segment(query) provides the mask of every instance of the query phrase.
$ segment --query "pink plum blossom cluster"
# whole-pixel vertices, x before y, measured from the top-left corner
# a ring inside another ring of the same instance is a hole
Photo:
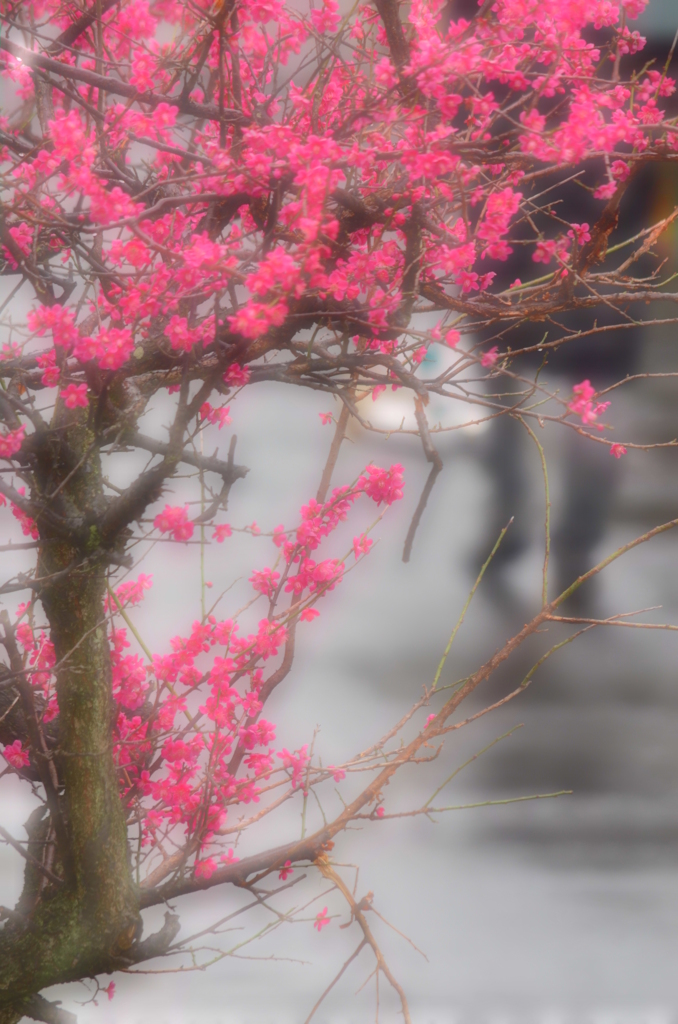
[[[145,572],[118,585],[106,600],[105,610],[109,618],[113,694],[115,702],[114,755],[120,774],[121,795],[142,828],[142,845],[149,853],[180,835],[195,853],[195,876],[209,878],[219,864],[234,861],[233,847],[224,845],[229,811],[258,801],[282,780],[291,792],[327,778],[342,780],[345,770],[334,766],[313,769],[307,743],[296,750],[275,749],[276,727],[262,716],[272,670],[267,667],[283,650],[297,619],[308,622],[319,613],[312,606],[341,581],[345,564],[336,558],[315,560],[311,557],[338,527],[361,494],[378,505],[390,505],[402,498],[403,474],[399,464],[384,469],[370,464],[353,485],[336,488],[326,502],[310,501],[302,507],[300,524],[291,532],[277,526],[272,543],[285,556],[282,574],[269,568],[254,571],[250,579],[254,592],[266,596],[270,607],[253,632],[242,633],[238,621],[210,616],[194,623],[189,634],[172,638],[169,652],[154,655],[151,662],[132,650],[128,624],[118,620],[140,604],[153,583]],[[42,692],[41,719],[46,724],[59,715],[54,685],[55,652],[46,630],[34,628],[24,617],[30,606],[18,608],[17,640],[25,655],[32,687]],[[166,507],[155,519],[156,527],[182,542],[193,528],[185,508]],[[19,740],[4,747],[3,755],[9,767],[20,773],[29,763],[29,754]],[[353,551],[356,560],[368,554],[372,542],[363,534],[354,538]],[[292,603],[278,611],[278,598],[290,593]]]
[[[128,653],[130,643],[125,627],[112,630],[114,692],[118,706],[116,756],[124,775],[123,795],[144,803],[144,843],[153,846],[178,827],[195,840],[198,852],[195,870],[205,878],[218,866],[211,848],[221,848],[218,837],[224,830],[229,808],[260,800],[262,788],[270,787],[276,770],[286,774],[291,790],[306,787],[310,760],[307,744],[292,752],[285,748],[274,753],[275,727],[262,716],[266,692],[266,662],[277,657],[294,627],[295,611],[303,621],[318,613],[309,607],[341,581],[345,566],[335,558],[315,561],[310,557],[346,517],[361,493],[376,503],[390,505],[402,497],[402,467],[394,465],[389,470],[370,465],[353,486],[337,487],[326,502],[311,501],[301,509],[301,524],[291,533],[278,526],[273,535],[274,546],[282,550],[286,564],[281,574],[269,568],[254,571],[250,579],[254,590],[269,599],[269,614],[260,620],[256,631],[242,636],[236,620],[218,620],[213,616],[194,624],[190,636],[173,638],[171,653],[155,656],[152,665],[144,665],[138,654]],[[117,605],[137,604],[152,581],[144,575],[116,589]],[[162,528],[186,530],[185,509],[166,508],[155,522]],[[353,541],[356,559],[369,552],[370,541],[363,536]],[[277,600],[282,593],[292,593],[293,605],[276,614]],[[339,779],[344,773],[332,766],[330,774]]]
[[[676,150],[678,135],[663,128],[662,103],[675,88],[667,74],[645,69],[632,88],[597,73],[602,49],[587,39],[590,28],[612,32],[611,55],[642,48],[643,39],[627,25],[645,6],[642,0],[497,0],[490,18],[453,20],[442,30],[440,0],[417,0],[408,10],[411,39],[408,59],[400,68],[375,48],[385,43],[384,31],[370,6],[362,6],[344,23],[333,0],[305,13],[280,1],[243,0],[225,52],[220,53],[216,37],[203,56],[207,71],[217,72],[221,59],[230,80],[239,51],[240,102],[248,123],[236,130],[206,119],[192,137],[190,188],[181,166],[185,135],[176,98],[126,104],[76,77],[71,86],[83,101],[82,107],[54,89],[46,143],[13,166],[10,148],[0,148],[9,185],[7,259],[14,267],[38,245],[32,203],[43,217],[70,217],[68,203],[77,200],[78,223],[93,236],[104,226],[115,230],[99,256],[110,280],[76,308],[52,302],[35,306],[27,321],[34,338],[50,337],[54,350],[37,354],[45,387],[57,387],[65,364],[94,384],[93,368],[116,372],[155,348],[176,359],[217,350],[220,338],[233,338],[245,353],[274,340],[298,307],[327,302],[353,305],[353,347],[405,356],[405,342],[386,337],[407,297],[407,248],[412,222],[426,206],[420,280],[445,293],[470,296],[490,290],[497,272],[483,269],[483,261],[505,262],[514,250],[510,236],[530,202],[522,182],[526,160],[557,168],[604,157],[596,194],[602,202],[610,199],[651,145]],[[171,0],[130,0],[104,16],[108,58],[125,85],[157,96],[170,85],[167,68],[180,52],[155,41],[163,23],[198,27],[197,11]],[[285,65],[310,38],[321,38],[330,50],[339,31],[353,42],[352,62],[330,60],[320,96],[291,79],[283,97],[269,95],[274,72],[267,55],[275,48],[277,65]],[[132,144],[144,146],[158,181],[177,184],[150,214],[125,177],[100,166],[100,149],[126,153]],[[555,225],[555,237],[535,236],[532,259],[567,274],[574,242],[580,248],[590,236],[588,224]],[[486,167],[456,143],[465,139],[484,144],[499,129],[507,103],[520,130],[504,139],[505,154]],[[18,40],[2,53],[2,73],[32,95]],[[370,212],[346,240],[348,183]],[[52,231],[41,242],[66,266],[76,259],[64,232]],[[89,390],[76,376],[60,392],[68,408],[86,407]],[[84,34],[67,62],[88,71],[93,58],[93,39]],[[58,29],[70,23],[61,2],[30,3]],[[227,389],[248,383],[251,358],[223,368]],[[191,101],[206,104],[211,87],[197,72]],[[236,311],[221,313],[218,295],[241,290]],[[205,403],[202,417],[223,427],[228,412]],[[94,102],[102,104],[102,122],[95,127],[88,112]],[[457,215],[440,220],[436,212],[443,202]],[[268,198],[272,182],[279,182],[274,214]],[[210,202],[217,204],[217,220],[205,213]],[[407,102],[395,101],[405,81]],[[356,131],[346,131],[347,115]]]
[[[582,423],[586,426],[595,424],[599,430],[604,429],[597,422],[598,417],[607,410],[611,402],[597,402],[597,393],[591,384],[590,380],[586,379],[579,384],[573,386],[573,398],[568,404],[569,411],[580,417]]]

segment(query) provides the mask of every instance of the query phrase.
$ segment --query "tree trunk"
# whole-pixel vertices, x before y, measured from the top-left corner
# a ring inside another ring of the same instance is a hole
[[[49,822],[51,836],[56,836],[57,848],[51,871],[64,879],[60,885],[48,880],[43,872],[27,863],[22,910],[27,901],[33,906],[24,926],[11,920],[0,935],[0,1024],[19,1020],[21,1002],[48,985],[121,967],[139,921],[138,898],[129,867],[126,826],[112,753],[112,700],[110,655],[105,622],[106,562],[94,558],[51,582],[40,594],[56,653],[59,714],[59,748],[50,770],[56,780],[55,762],[60,767]],[[90,524],[105,504],[97,439],[85,421],[86,412],[68,413],[64,408],[38,453],[37,494],[32,495],[78,526],[78,541],[60,539],[37,517],[42,541],[37,577],[59,573],[98,549],[98,535]],[[66,838],[58,849],[59,831]],[[61,484],[57,498],[49,498]]]

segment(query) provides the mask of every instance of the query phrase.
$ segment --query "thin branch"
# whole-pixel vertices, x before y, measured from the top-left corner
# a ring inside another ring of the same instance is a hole
[[[556,798],[561,796],[573,794],[574,790],[564,790],[550,793],[532,794],[523,796],[483,801],[459,805],[453,805],[442,807],[435,807],[425,806],[416,810],[386,814],[375,820],[382,821],[438,813],[468,809],[473,809],[490,806],[499,806],[528,801]],[[372,815],[358,816],[373,820]]]
[[[66,872],[70,872],[70,865],[68,833],[62,812],[59,794],[59,781],[51,750],[48,747],[36,713],[33,688],[23,672],[23,663],[16,641],[14,629],[7,610],[1,610],[0,617],[4,630],[4,643],[9,659],[11,668],[16,677],[16,686],[19,692],[25,721],[35,763],[44,789],[62,860]]]
[[[50,1024],[77,1024],[77,1017],[69,1011],[62,1009],[58,1002],[51,1002],[36,993],[25,1002],[20,1004],[21,1012],[32,1019]]]
[[[0,826],[0,836],[33,867],[44,875],[49,881],[58,886],[63,885],[63,880],[54,874],[34,857],[16,840],[4,828]]]
[[[490,554],[481,569],[463,607],[460,615],[454,627],[440,661],[432,685],[432,689],[435,690],[440,679],[441,674],[453,643],[460,628],[476,591],[482,580],[486,570],[490,564],[513,520],[512,518],[504,529],[503,528]]]
[[[341,878],[333,868],[326,855],[322,854],[316,859],[315,864],[325,878],[333,882],[342,894],[349,905],[352,917],[359,925],[363,933],[365,941],[370,945],[377,961],[377,967],[385,976],[398,995],[400,1000],[405,1024],[412,1024],[408,1003],[404,991],[391,972],[374,937],[361,907],[362,901],[357,902],[350,891]]]
[[[222,112],[216,107],[195,102],[187,97],[177,97],[149,92],[141,92],[135,87],[120,80],[71,66],[34,52],[6,38],[0,38],[0,50],[4,50],[19,58],[28,67],[42,69],[67,79],[86,84],[110,94],[121,96],[140,103],[147,104],[154,108],[163,103],[175,107],[182,113],[213,121],[223,120],[228,123],[246,126],[251,124],[251,118],[247,117],[237,110],[226,109]]]
[[[349,420],[350,413],[349,404],[343,402],[326,462],[316,496],[316,501],[323,504],[326,499],[333,473]],[[353,392],[347,396],[352,400]]]
[[[84,13],[59,35],[55,41],[48,48],[48,52],[57,54],[63,49],[70,48],[88,28],[92,26],[97,19],[101,17],[121,0],[100,0]]]
[[[467,767],[474,761],[485,753],[495,745],[504,739],[512,735],[517,729],[523,726],[517,725],[500,736],[494,739],[479,751],[473,755],[451,773],[439,787],[437,788],[429,799],[423,806],[427,808],[435,798],[463,769]]]
[[[438,452],[432,442],[421,399],[416,395],[414,399],[415,414],[425,455],[428,462],[432,464],[430,472],[423,490],[406,537],[402,559],[404,563],[409,562],[412,548],[417,529],[438,475],[443,470],[443,464]]]
[[[316,1011],[337,982],[338,982],[346,970],[357,957],[362,950],[369,942],[364,938],[360,943],[356,949],[346,961],[340,970],[319,998],[303,1024],[309,1024]]]

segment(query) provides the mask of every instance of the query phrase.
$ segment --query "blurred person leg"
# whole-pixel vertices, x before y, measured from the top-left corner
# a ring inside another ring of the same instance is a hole
[[[561,514],[557,516],[552,537],[552,584],[548,594],[553,598],[596,564],[600,556],[596,549],[604,538],[623,469],[619,461],[611,457],[607,446],[596,444],[572,431],[567,435],[562,468],[564,486]],[[567,610],[590,611],[595,607],[598,580],[594,579],[582,585],[568,600]]]
[[[477,573],[488,558],[503,529],[511,524],[486,570],[486,577],[492,579],[494,596],[503,601],[508,595],[509,574],[515,561],[528,550],[531,542],[532,526],[530,514],[531,480],[529,471],[527,442],[529,438],[520,422],[508,416],[502,416],[491,423],[482,445],[480,461],[489,479],[491,492],[486,504],[489,514],[484,527],[483,537],[474,554],[472,561],[473,570]]]

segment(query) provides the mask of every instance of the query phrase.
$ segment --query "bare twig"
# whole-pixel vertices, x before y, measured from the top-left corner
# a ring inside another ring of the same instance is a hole
[[[332,476],[343,440],[345,436],[350,414],[348,402],[343,402],[326,462],[316,496],[316,500],[320,503],[325,503]],[[348,397],[352,401],[354,393],[351,392]]]
[[[61,886],[63,881],[23,848],[23,846],[8,833],[4,828],[0,826],[0,836],[17,852],[29,863],[37,870],[41,872],[51,883]]]
[[[359,903],[353,896],[348,888],[329,862],[327,856],[323,854],[316,859],[315,864],[323,875],[334,883],[346,900],[351,910],[351,915],[359,925],[363,933],[365,941],[370,945],[377,961],[377,969],[383,973],[391,985],[399,996],[405,1024],[412,1024],[407,1000],[404,991],[391,972],[375,939]]]
[[[345,962],[340,970],[318,999],[305,1021],[304,1024],[309,1024],[316,1011],[337,982],[339,981],[348,967],[357,957],[362,950],[369,942],[364,938],[360,943],[356,949]]]
[[[419,396],[415,396],[414,401],[416,418],[426,459],[431,465],[431,469],[412,520],[405,542],[402,560],[407,563],[410,557],[415,535],[422,516],[436,480],[443,467],[442,461],[432,442],[422,402]]]

